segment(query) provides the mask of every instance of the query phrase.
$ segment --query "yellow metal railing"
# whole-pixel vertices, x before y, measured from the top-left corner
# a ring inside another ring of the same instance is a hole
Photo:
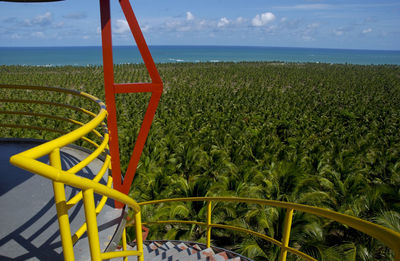
[[[24,99],[8,98],[0,99],[0,103],[18,104],[18,111],[8,110],[1,110],[0,114],[41,118],[72,123],[78,127],[71,131],[43,126],[37,126],[30,124],[8,123],[0,122],[0,127],[27,129],[64,134],[59,137],[11,157],[10,162],[14,165],[31,172],[52,180],[56,207],[64,256],[64,260],[74,260],[73,244],[87,231],[91,256],[92,260],[100,260],[118,257],[124,257],[126,261],[128,256],[138,256],[139,260],[143,261],[143,252],[140,208],[136,202],[125,194],[111,188],[113,179],[109,175],[107,184],[105,185],[99,183],[107,171],[111,169],[110,158],[108,150],[109,135],[104,121],[107,115],[105,105],[95,97],[86,93],[77,91],[51,87],[0,85],[1,91],[24,90],[28,92]],[[132,208],[135,214],[136,233],[138,246],[137,251],[126,251],[126,237],[124,240],[123,251],[101,253],[96,216],[102,209],[108,198],[112,198]],[[63,170],[61,164],[60,149],[79,140],[84,140],[96,148],[86,158],[67,170]],[[87,99],[99,107],[99,111],[95,114],[90,110],[67,104],[44,100],[34,100],[30,98],[32,91],[43,91],[47,93],[61,93]],[[26,104],[45,105],[57,108],[72,110],[89,116],[90,120],[85,123],[62,116],[53,115],[53,111],[47,113],[31,111],[31,107],[24,111],[19,110],[21,106]],[[72,236],[68,214],[68,210],[83,199],[86,221]],[[105,155],[104,163],[99,172],[91,179],[85,178],[75,175],[100,155]],[[66,202],[65,189],[65,184],[83,190]],[[45,155],[49,155],[50,165],[43,163],[37,160]],[[102,195],[100,202],[95,207],[94,193]],[[90,138],[85,136],[91,133],[100,140],[100,144]],[[100,125],[103,133],[97,130]]]
[[[296,249],[289,246],[289,243],[292,220],[294,210],[309,213],[335,221],[353,228],[379,240],[392,249],[395,255],[394,261],[400,261],[400,234],[387,228],[358,218],[321,208],[298,204],[271,200],[247,198],[219,197],[195,197],[191,198],[176,198],[150,201],[139,203],[139,206],[176,202],[189,202],[200,201],[207,202],[207,211],[206,222],[179,220],[171,220],[147,222],[143,222],[143,224],[171,224],[175,223],[186,224],[194,224],[202,226],[206,228],[206,245],[210,248],[211,240],[211,228],[219,228],[237,231],[250,234],[270,242],[280,247],[281,251],[279,260],[285,261],[288,252],[296,255],[306,260],[317,261],[314,258]],[[268,236],[245,228],[221,224],[212,223],[212,202],[230,202],[254,204],[271,206],[286,209],[283,232],[282,242]]]
[[[107,185],[98,183],[110,168],[110,156],[107,151],[109,138],[108,132],[104,121],[107,115],[104,104],[96,98],[86,93],[58,88],[23,86],[0,85],[0,89],[15,89],[31,91],[41,91],[66,94],[84,98],[97,104],[100,108],[98,112],[94,113],[86,109],[71,105],[49,101],[10,98],[0,99],[0,102],[18,104],[41,104],[68,109],[90,116],[90,121],[83,123],[77,120],[46,113],[31,111],[11,111],[1,110],[0,114],[7,115],[37,117],[72,123],[78,127],[71,131],[40,126],[0,122],[0,127],[29,129],[64,134],[59,137],[11,157],[10,162],[14,165],[52,180],[55,197],[55,202],[62,241],[64,260],[74,260],[73,244],[87,231],[92,260],[100,260],[121,257],[126,261],[128,256],[137,256],[140,261],[144,261],[143,250],[141,212],[141,206],[174,202],[186,202],[201,201],[206,202],[207,214],[205,222],[180,220],[170,220],[147,222],[147,224],[169,224],[173,223],[190,224],[197,224],[206,228],[206,245],[210,246],[212,228],[222,228],[250,234],[270,242],[281,248],[280,260],[285,261],[288,252],[307,260],[315,260],[314,258],[294,248],[289,246],[293,212],[300,211],[323,217],[339,222],[362,232],[381,241],[387,246],[392,249],[395,255],[395,261],[400,261],[400,234],[384,227],[358,218],[320,208],[292,203],[269,200],[245,198],[215,197],[181,198],[158,200],[138,203],[128,196],[112,188],[112,178],[108,177]],[[286,210],[282,240],[280,241],[266,235],[245,228],[212,223],[212,202],[232,202],[264,205],[287,209]],[[111,198],[128,206],[135,212],[133,221],[136,229],[137,251],[127,251],[126,230],[123,230],[122,243],[122,251],[101,253],[96,216],[104,206],[107,198]],[[92,153],[76,165],[67,170],[62,170],[60,155],[60,149],[79,140],[84,140],[95,147]],[[71,237],[68,210],[83,199],[86,221]],[[75,175],[97,157],[106,154],[103,166],[92,180]],[[83,190],[66,202],[64,185],[70,186]],[[49,155],[50,165],[37,161],[44,155]],[[94,193],[103,195],[97,206],[95,206]],[[92,133],[101,140],[100,144],[85,135]],[[100,126],[103,131],[95,130]]]

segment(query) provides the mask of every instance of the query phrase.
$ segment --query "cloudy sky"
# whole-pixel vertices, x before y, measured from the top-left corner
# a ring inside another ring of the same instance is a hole
[[[307,47],[359,49],[400,50],[400,0],[320,0],[286,1],[268,0],[130,0],[149,45],[231,45],[254,46]],[[92,46],[101,44],[99,22],[99,0],[68,0],[62,2],[31,4],[23,4],[0,2],[0,46]],[[133,45],[132,37],[117,0],[111,0],[112,6],[113,40],[115,45]]]

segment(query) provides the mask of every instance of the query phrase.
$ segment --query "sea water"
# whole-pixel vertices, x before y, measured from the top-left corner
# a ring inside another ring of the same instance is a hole
[[[156,63],[174,63],[189,62],[193,63],[202,62],[220,62],[267,61],[304,63],[308,62],[321,63],[359,64],[364,65],[391,64],[400,65],[400,51],[368,50],[355,50],[311,48],[267,47],[225,46],[150,46],[149,48]],[[71,65],[75,66],[98,65],[102,65],[102,51],[100,46],[90,46],[88,47],[0,47],[0,65],[25,65],[54,66]],[[116,46],[113,50],[114,64],[121,64],[132,63],[134,64],[143,62],[136,46]]]

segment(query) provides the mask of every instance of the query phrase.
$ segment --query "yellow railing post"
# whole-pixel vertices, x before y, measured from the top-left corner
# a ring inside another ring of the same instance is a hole
[[[88,237],[91,256],[91,260],[96,261],[101,261],[101,254],[99,238],[98,231],[96,215],[95,207],[94,194],[94,189],[87,189],[83,191],[83,196],[85,215],[86,216],[87,230]]]
[[[207,226],[206,237],[207,235],[206,247],[208,248],[210,247],[211,239],[211,219],[212,205],[212,201],[207,201],[207,221],[206,221]]]
[[[143,250],[143,242],[142,231],[141,212],[139,211],[135,213],[135,224],[136,234],[137,250],[142,254],[138,257],[138,261],[144,261]]]
[[[280,255],[280,261],[286,261],[287,253],[287,248],[289,244],[290,234],[292,222],[293,213],[293,209],[288,208],[285,216],[283,234],[282,239],[282,243]]]
[[[72,242],[70,224],[68,214],[68,209],[66,204],[66,200],[64,184],[59,182],[53,182],[53,186],[57,215],[59,226],[61,241],[62,243],[64,260],[73,261],[74,259],[73,244]],[[59,148],[55,148],[49,155],[50,163],[53,167],[61,170],[62,169],[60,156],[60,152]]]
[[[127,250],[127,246],[126,231],[126,226],[123,230],[122,237],[122,245],[123,251],[126,251]],[[128,261],[128,257],[126,255],[123,259],[123,261]]]

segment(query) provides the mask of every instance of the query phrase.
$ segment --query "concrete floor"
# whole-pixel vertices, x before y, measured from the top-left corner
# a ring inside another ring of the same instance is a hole
[[[51,181],[39,176],[30,173],[13,166],[9,162],[10,156],[38,145],[41,141],[23,140],[14,140],[0,139],[0,260],[63,260],[61,244]],[[123,219],[123,210],[113,209],[113,203],[110,199],[97,218],[99,229],[101,247],[103,251],[109,246],[111,240],[118,242],[120,224]],[[86,152],[74,147],[66,147],[61,150],[61,157],[63,169],[69,168],[87,156]],[[82,201],[74,207],[69,210],[72,235],[84,223],[84,211]],[[87,236],[85,235],[74,245],[75,260],[90,260]],[[77,174],[92,179],[102,165],[101,159],[97,159]],[[79,191],[67,186],[66,191],[67,200]],[[49,158],[45,157],[40,160],[47,163]],[[96,200],[100,199],[99,195]]]

